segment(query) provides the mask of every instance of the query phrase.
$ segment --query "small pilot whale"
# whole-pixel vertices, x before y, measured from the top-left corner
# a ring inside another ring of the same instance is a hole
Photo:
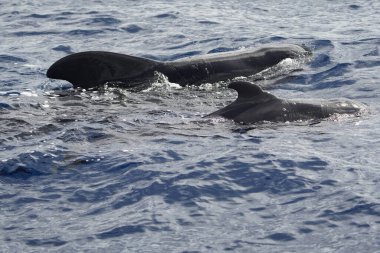
[[[107,83],[111,83],[116,84],[122,87],[130,88],[137,87],[155,80],[155,72],[159,72],[167,76],[169,81],[183,86],[190,85],[199,85],[203,83],[211,83],[219,81],[224,81],[235,77],[252,75],[277,64],[283,60],[289,58],[297,58],[311,54],[309,50],[297,45],[287,45],[283,46],[275,46],[267,47],[256,50],[244,50],[221,53],[216,53],[180,59],[175,61],[161,62],[143,58],[110,52],[92,51],[77,53],[64,57],[54,63],[47,71],[47,77],[55,79],[65,80],[73,84],[74,87],[91,88]]]
[[[358,113],[363,108],[362,104],[347,100],[347,101],[334,100],[332,101],[325,101],[321,100],[317,101],[313,100],[309,101],[287,100],[278,98],[271,94],[263,91],[260,87],[252,83],[243,81],[229,83],[228,87],[237,91],[238,93],[238,97],[234,102],[219,110],[206,116],[220,116],[234,121],[240,123],[253,123],[265,121],[278,122],[284,122],[301,120],[320,119],[329,117],[335,114],[353,114]]]

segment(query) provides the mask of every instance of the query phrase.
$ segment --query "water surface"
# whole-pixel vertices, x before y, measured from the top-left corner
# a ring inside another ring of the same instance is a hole
[[[379,87],[380,5],[378,1],[292,1],[252,1],[246,4],[239,1],[94,1],[85,4],[77,1],[26,1],[0,3],[0,34],[0,219],[1,251],[6,252],[166,252],[306,252],[376,252],[379,247],[380,201],[379,188],[380,172],[378,151],[380,146]],[[263,75],[267,78],[275,78],[276,82],[262,80],[257,83],[270,88],[274,95],[286,98],[347,98],[366,104],[369,111],[359,117],[341,115],[316,123],[305,122],[240,125],[227,120],[202,117],[228,104],[236,98],[236,93],[225,88],[225,84],[180,89],[162,79],[152,90],[136,93],[111,87],[90,91],[74,91],[67,82],[46,79],[46,69],[56,60],[71,53],[90,50],[105,50],[161,60],[173,60],[188,56],[264,46],[274,44],[304,44],[314,52],[310,62],[294,62]]]

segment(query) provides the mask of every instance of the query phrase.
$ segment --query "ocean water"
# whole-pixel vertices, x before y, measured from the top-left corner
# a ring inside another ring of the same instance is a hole
[[[40,1],[0,1],[0,252],[336,252],[380,252],[380,99],[380,18],[380,1],[336,1],[225,1],[125,1],[117,0],[101,1]],[[209,119],[204,116],[232,102],[237,94],[226,88],[224,83],[180,88],[162,78],[152,89],[137,93],[118,88],[106,87],[96,90],[73,90],[68,82],[46,79],[46,69],[58,59],[71,53],[90,50],[104,50],[161,60],[175,60],[181,57],[285,43],[304,45],[312,50],[314,56],[307,62],[288,61],[262,74],[265,79],[256,81],[278,97],[324,99],[345,98],[364,103],[368,109],[360,116],[341,115],[317,122],[269,123],[243,125],[222,119]]]

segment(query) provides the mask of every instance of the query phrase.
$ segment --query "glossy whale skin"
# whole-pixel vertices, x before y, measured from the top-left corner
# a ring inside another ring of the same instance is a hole
[[[249,82],[240,81],[236,82],[232,82],[228,87],[234,89],[238,92],[238,98],[231,104],[207,116],[220,116],[234,121],[240,123],[255,123],[265,121],[278,122],[282,122],[317,119],[327,118],[335,114],[357,114],[365,107],[363,104],[349,100],[294,100],[280,99],[269,93],[264,91],[258,86]]]
[[[109,52],[95,51],[82,52],[73,54],[62,58],[51,65],[47,72],[47,77],[54,79],[58,79],[65,80],[73,84],[74,87],[91,88],[110,82],[116,83],[123,87],[133,87],[145,82],[154,80],[156,70],[157,71],[167,76],[170,82],[178,83],[182,86],[191,85],[199,85],[206,82],[215,82],[230,79],[235,77],[252,75],[277,64],[283,60],[289,58],[297,58],[311,54],[309,50],[297,45],[283,45],[279,46],[271,46],[253,50],[243,50],[203,55],[185,58],[175,61],[161,62],[128,55]]]

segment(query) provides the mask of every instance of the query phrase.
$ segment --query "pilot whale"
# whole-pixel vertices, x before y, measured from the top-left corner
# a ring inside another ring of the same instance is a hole
[[[333,100],[329,101],[321,100],[306,100],[302,101],[298,100],[292,100],[280,99],[269,93],[264,91],[258,86],[252,83],[244,81],[237,81],[229,84],[228,87],[237,91],[238,93],[238,97],[234,102],[223,108],[206,116],[206,117],[219,116],[229,119],[239,123],[255,123],[265,121],[278,122],[282,122],[328,118],[334,114],[355,114],[360,112],[364,105],[350,100]]]
[[[211,83],[231,79],[235,77],[252,75],[277,64],[287,58],[297,58],[311,54],[309,50],[297,45],[283,45],[266,47],[255,50],[243,50],[221,53],[217,53],[185,58],[179,60],[163,62],[117,53],[97,51],[92,51],[76,53],[62,58],[51,65],[47,72],[47,77],[54,79],[58,79],[65,80],[73,84],[74,87],[91,88],[107,83],[113,83],[125,88],[137,87],[142,84],[155,80],[155,72],[159,72],[165,75],[170,82],[176,83],[182,86],[191,85],[199,85],[203,83]]]

